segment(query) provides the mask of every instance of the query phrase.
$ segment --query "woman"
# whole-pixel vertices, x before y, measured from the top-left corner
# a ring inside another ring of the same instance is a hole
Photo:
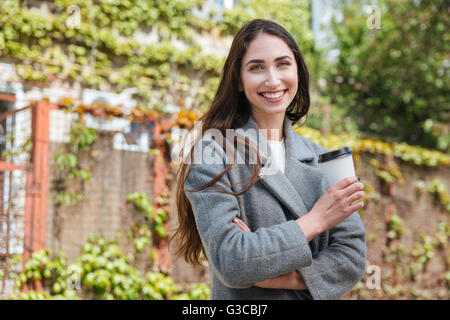
[[[282,26],[270,21],[258,19],[245,24],[235,36],[225,63],[219,87],[210,108],[200,120],[202,125],[199,136],[178,171],[177,206],[179,226],[172,239],[178,235],[179,247],[177,254],[193,264],[200,264],[203,258],[208,259],[212,280],[212,299],[338,299],[352,288],[362,277],[365,271],[366,254],[365,231],[357,210],[362,208],[363,186],[357,177],[346,178],[330,188],[317,163],[318,155],[329,150],[296,134],[292,126],[308,113],[309,105],[309,75],[300,50],[291,35]],[[244,163],[233,161],[235,153],[242,155],[239,148],[234,148],[235,142],[244,148]],[[247,180],[247,186],[240,187]]]

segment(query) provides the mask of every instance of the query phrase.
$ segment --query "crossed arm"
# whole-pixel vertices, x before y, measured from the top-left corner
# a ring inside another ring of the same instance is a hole
[[[255,285],[262,288],[283,289],[302,290],[306,290],[308,289],[304,281],[299,273],[295,270],[291,271],[291,272],[272,278],[260,282],[256,282]],[[243,221],[236,217],[233,221],[241,230],[241,232],[252,232],[248,227]]]

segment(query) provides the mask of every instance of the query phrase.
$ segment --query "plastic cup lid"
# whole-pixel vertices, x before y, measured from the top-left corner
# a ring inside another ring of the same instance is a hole
[[[336,158],[352,154],[352,151],[348,148],[350,147],[346,147],[339,149],[335,150],[319,155],[319,158],[318,163],[326,162],[332,160],[336,159]]]

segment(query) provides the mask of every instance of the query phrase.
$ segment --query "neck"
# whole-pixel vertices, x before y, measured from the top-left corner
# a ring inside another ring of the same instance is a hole
[[[285,115],[284,111],[283,113],[270,115],[270,117],[256,113],[252,113],[252,117],[253,117],[258,126],[259,130],[266,129],[262,131],[263,134],[266,140],[270,140],[281,141],[283,138],[284,133],[283,132],[283,126]]]

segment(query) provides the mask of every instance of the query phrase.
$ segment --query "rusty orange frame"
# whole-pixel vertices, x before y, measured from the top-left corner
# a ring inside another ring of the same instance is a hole
[[[165,135],[162,130],[165,126],[164,119],[161,124],[160,122],[155,123],[153,132],[154,136],[155,148],[159,150],[159,155],[155,160],[153,164],[154,175],[153,186],[153,206],[156,211],[159,205],[158,200],[162,192],[167,185],[166,177],[170,172],[170,168],[167,162],[164,160],[170,150],[168,150],[165,140]],[[156,243],[155,242],[156,265],[162,269],[162,271],[168,272],[170,267],[170,257],[168,240],[165,238],[155,237]],[[167,220],[164,224],[167,230],[169,224]]]
[[[50,143],[49,139],[50,121],[50,110],[55,109],[59,107],[46,101],[31,102],[32,122],[32,139],[31,170],[27,171],[26,193],[24,223],[24,242],[22,271],[24,271],[26,263],[30,258],[33,252],[45,248],[47,223],[47,208],[49,181],[50,159]],[[43,290],[41,281],[34,281],[32,290]],[[25,285],[22,291],[26,292],[29,288]]]

